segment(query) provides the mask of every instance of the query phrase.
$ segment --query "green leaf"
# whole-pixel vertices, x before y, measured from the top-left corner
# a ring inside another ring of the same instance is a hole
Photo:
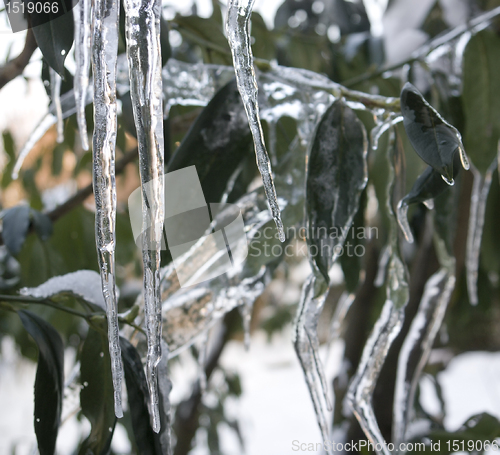
[[[364,217],[367,200],[366,191],[363,191],[360,202],[358,211],[354,217],[353,223],[346,238],[343,253],[340,258],[340,264],[343,272],[347,291],[351,293],[356,291],[360,279],[360,275],[362,268],[362,258],[358,251],[364,252],[363,237],[358,234],[365,228],[365,217]],[[359,246],[362,248],[357,248]]]
[[[472,161],[483,175],[497,154],[498,142],[500,138],[500,100],[498,95],[500,91],[500,81],[498,76],[500,72],[500,39],[494,31],[489,29],[484,29],[472,37],[468,43],[464,52],[463,63],[463,104],[466,124],[464,140],[467,151]]]
[[[213,98],[200,114],[188,132],[168,164],[167,170],[170,172],[190,166],[195,165],[205,197],[208,202],[216,202],[220,201],[230,178],[243,159],[252,153],[252,139],[247,119],[235,80],[232,80],[217,92]]]
[[[252,50],[254,57],[268,60],[272,60],[276,56],[276,52],[273,34],[268,29],[262,17],[259,13],[253,12],[251,16],[251,34],[255,41],[252,45]]]
[[[431,166],[452,184],[454,171],[454,152],[458,150],[464,153],[460,135],[456,129],[445,121],[431,105],[426,101],[418,90],[410,83],[406,83],[401,93],[401,109],[404,120],[404,126],[412,146],[425,163]],[[469,168],[464,154],[463,160],[464,167]]]
[[[16,255],[20,252],[30,228],[31,223],[42,240],[47,240],[52,233],[52,222],[47,216],[25,205],[19,205],[3,212],[1,216],[3,223],[3,227],[2,234],[4,243],[11,254]]]
[[[34,418],[34,426],[40,455],[51,455],[55,453],[55,447],[61,416],[64,382],[64,347],[60,336],[54,328],[34,313],[19,309],[18,314],[25,329],[34,338],[39,350],[39,356],[34,388],[35,401]]]
[[[2,215],[3,226],[2,233],[4,243],[11,254],[16,255],[20,252],[26,238],[29,229],[30,221],[30,207],[25,205],[20,205],[4,211]]]
[[[67,55],[72,46],[74,37],[74,25],[72,12],[70,11],[62,16],[47,19],[47,14],[31,14],[31,21],[33,33],[44,58],[53,69],[64,78],[64,62]]]
[[[140,356],[136,349],[129,341],[120,336],[120,341],[127,391],[128,401],[132,423],[132,427],[138,451],[141,455],[162,455],[163,453],[160,438],[158,434],[154,432],[150,424],[150,417],[148,409],[149,395],[148,387],[143,367]],[[163,431],[166,429],[162,426]]]
[[[31,208],[31,218],[33,226],[40,239],[44,241],[49,239],[52,234],[53,230],[53,225],[51,219],[45,214]]]
[[[451,187],[442,179],[440,172],[435,171],[431,166],[428,166],[415,182],[410,192],[403,198],[402,202],[407,205],[418,203],[422,203],[430,199],[434,199],[445,191]],[[461,167],[460,162],[459,154],[455,152],[453,167],[453,179],[457,176]]]
[[[114,411],[113,389],[108,342],[105,325],[102,323],[99,331],[90,328],[83,346],[81,356],[81,383],[83,387],[80,393],[80,400],[82,412],[91,424],[91,433],[83,443],[79,451],[79,455],[103,455],[108,453],[110,446],[116,422]]]
[[[367,164],[366,159],[368,146],[365,128],[354,113],[341,99],[331,105],[321,119],[317,128],[310,153],[306,189],[306,202],[308,221],[308,241],[311,257],[328,284],[329,280],[328,273],[335,258],[337,248],[342,245],[359,207],[360,196],[367,183]]]
[[[173,20],[179,27],[179,32],[189,41],[197,44],[202,48],[204,56],[204,61],[208,63],[217,63],[229,65],[232,64],[232,60],[228,43],[223,31],[220,23],[215,17],[207,18],[202,18],[196,15],[186,16],[182,16],[178,14]]]

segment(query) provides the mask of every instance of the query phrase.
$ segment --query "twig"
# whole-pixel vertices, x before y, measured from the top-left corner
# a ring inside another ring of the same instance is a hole
[[[31,57],[38,46],[35,39],[32,29],[28,29],[24,49],[18,56],[10,61],[0,68],[0,89],[4,87],[9,82],[23,73],[24,69],[30,61]]]
[[[75,195],[71,197],[65,202],[45,214],[51,219],[52,223],[74,208],[82,203],[88,197],[92,194],[93,189],[93,185],[91,184],[79,190]],[[117,175],[121,174],[127,165],[137,157],[137,147],[133,150],[128,152],[116,163],[115,174]]]
[[[386,67],[370,73],[366,73],[348,80],[343,83],[346,87],[351,87],[371,79],[376,78],[387,72],[390,72],[400,68],[405,65],[413,63],[423,58],[437,48],[451,41],[464,33],[473,29],[483,24],[500,15],[500,7],[498,7],[478,16],[467,23],[460,25],[449,31],[442,33],[415,51],[410,58],[397,64]]]

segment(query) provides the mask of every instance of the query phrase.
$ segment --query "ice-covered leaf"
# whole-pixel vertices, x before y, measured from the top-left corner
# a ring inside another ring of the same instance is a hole
[[[422,203],[436,197],[449,188],[449,186],[443,180],[440,173],[436,171],[429,165],[417,179],[408,194],[403,199],[403,203],[407,205],[417,203]],[[453,167],[453,177],[455,179],[460,169],[459,153],[455,153]]]
[[[31,311],[19,310],[18,314],[24,327],[33,338],[38,346],[39,352],[38,364],[34,388],[34,426],[40,455],[54,455],[56,442],[61,417],[64,382],[64,347],[60,336],[52,326]]]
[[[20,294],[40,298],[50,298],[62,293],[68,293],[72,294],[78,298],[95,305],[105,310],[105,304],[101,289],[101,279],[97,272],[89,270],[82,270],[61,276],[53,277],[38,287],[21,289]]]
[[[72,2],[68,1],[70,7],[66,9],[70,12],[57,17],[57,13],[36,13],[31,14],[31,26],[37,43],[45,59],[52,68],[62,77],[64,76],[64,62],[67,55],[73,44],[74,34],[74,27],[73,18],[71,12]]]
[[[167,168],[169,173],[195,164],[206,200],[210,202],[216,202],[220,201],[230,178],[243,159],[251,154],[252,138],[242,101],[236,85],[236,81],[232,80],[217,92],[213,98],[200,114],[186,135],[181,144],[172,157]]]
[[[162,455],[165,453],[162,449],[160,438],[160,434],[155,433],[150,424],[150,418],[148,409],[149,393],[142,362],[139,354],[135,347],[127,340],[121,336],[120,341],[127,391],[128,401],[135,441],[140,454],[149,455]],[[166,430],[163,426],[161,430]]]
[[[113,435],[116,421],[114,410],[113,385],[111,373],[111,365],[105,324],[103,323],[98,331],[90,327],[84,343],[81,354],[80,379],[82,386],[80,394],[80,401],[82,412],[92,425],[90,434],[80,447],[79,455],[86,455],[90,453],[97,455],[108,453]]]
[[[426,101],[418,90],[410,83],[406,83],[401,93],[401,108],[406,132],[411,143],[418,155],[428,164],[441,174],[447,183],[453,184],[454,164],[454,152],[458,150],[464,168],[468,169],[468,164],[459,132],[442,118],[436,110]]]
[[[2,236],[5,244],[11,254],[16,255],[19,253],[26,238],[29,229],[30,221],[30,207],[26,205],[20,205],[4,211],[1,217],[2,221]]]
[[[362,193],[359,209],[354,217],[352,225],[346,237],[343,253],[340,257],[339,261],[343,272],[346,288],[348,292],[355,292],[357,288],[360,279],[360,275],[362,268],[362,255],[365,251],[364,240],[364,235],[358,235],[364,230],[365,224],[365,211],[367,200],[366,191]]]
[[[484,174],[497,154],[498,141],[500,137],[500,80],[498,76],[500,72],[500,38],[492,29],[484,29],[472,37],[468,43],[464,52],[463,63],[463,106],[466,124],[465,128],[464,143],[471,160],[481,173]]]
[[[359,206],[360,195],[367,183],[367,169],[366,156],[368,147],[365,128],[354,113],[341,99],[332,104],[322,117],[316,131],[309,158],[306,192],[308,224],[308,239],[311,257],[328,284],[328,273],[343,242]]]

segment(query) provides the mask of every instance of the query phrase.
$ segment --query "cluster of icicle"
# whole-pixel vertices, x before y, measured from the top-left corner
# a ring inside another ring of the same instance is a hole
[[[115,150],[117,127],[117,92],[116,85],[119,32],[119,3],[96,0],[91,7],[90,0],[81,0],[74,9],[75,29],[75,57],[77,64],[74,88],[77,118],[83,148],[88,150],[85,114],[88,92],[90,63],[92,63],[94,104],[93,165],[94,187],[96,206],[96,240],[103,292],[106,306],[116,417],[123,416],[121,398],[123,371],[120,346],[115,276],[116,216]],[[152,182],[149,186],[150,194],[143,194],[143,224],[146,237],[143,241],[143,255],[144,271],[143,290],[145,305],[147,339],[148,343],[146,374],[150,395],[150,407],[153,428],[157,433],[160,428],[158,381],[157,373],[161,355],[161,332],[160,257],[163,220],[164,195],[163,184],[164,164],[163,121],[160,34],[161,2],[156,0],[124,0],[127,54],[130,71],[130,88],[134,117],[137,131],[141,182]],[[63,121],[60,107],[56,112],[58,123]],[[54,92],[53,100],[57,107],[58,97]]]

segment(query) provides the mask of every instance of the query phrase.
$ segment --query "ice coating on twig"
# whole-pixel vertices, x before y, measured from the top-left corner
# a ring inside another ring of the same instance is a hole
[[[409,224],[407,216],[409,205],[402,200],[398,203],[397,210],[397,220],[407,242],[412,243],[414,242],[414,238]]]
[[[496,157],[487,170],[484,176],[473,166],[471,168],[474,180],[471,196],[469,222],[466,249],[466,275],[469,300],[472,305],[478,305],[477,285],[479,262],[481,242],[485,218],[486,205],[493,175],[498,163]]]
[[[417,311],[404,342],[399,355],[395,392],[393,422],[393,436],[396,446],[406,440],[405,435],[411,419],[416,389],[423,369],[428,360],[435,338],[440,328],[455,285],[455,260],[447,255],[442,239],[437,239],[435,243],[441,265],[440,269],[428,279]]]
[[[87,127],[85,114],[85,110],[87,94],[87,88],[89,84],[90,55],[91,41],[91,0],[74,0],[74,7],[73,11],[75,28],[75,53],[76,69],[74,79],[74,92],[77,111],[77,120],[81,141],[82,147],[85,151],[89,149],[87,133]]]
[[[275,189],[269,157],[265,146],[263,133],[259,115],[259,108],[257,96],[258,89],[253,64],[253,59],[248,28],[254,0],[230,0],[228,7],[226,26],[227,35],[232,54],[238,89],[242,98],[247,115],[254,142],[258,168],[261,174],[270,209],[278,230],[279,239],[284,243],[285,235]]]
[[[62,80],[60,75],[51,67],[49,69],[50,79],[51,99],[55,109],[55,113],[57,121],[57,142],[61,144],[64,140],[64,130],[63,119],[60,94],[61,88],[61,84]]]
[[[377,381],[391,346],[401,329],[404,319],[405,309],[409,299],[408,273],[399,250],[397,223],[392,207],[392,201],[395,183],[394,150],[395,133],[391,128],[389,137],[388,152],[389,171],[386,193],[386,208],[390,222],[390,228],[388,250],[389,257],[386,281],[386,299],[382,312],[373,329],[364,347],[362,357],[347,393],[347,400],[365,434],[376,447],[379,454],[390,455],[389,451],[382,435],[375,416],[372,404],[373,395]]]
[[[127,52],[129,67],[131,99],[137,133],[139,156],[139,164],[142,187],[143,223],[143,250],[144,280],[143,287],[145,306],[147,341],[148,346],[146,368],[146,374],[150,395],[150,410],[153,430],[159,433],[160,427],[158,380],[158,364],[161,358],[161,341],[162,325],[160,279],[160,259],[164,213],[164,152],[160,32],[161,0],[124,0]],[[143,185],[148,182],[148,189]]]
[[[118,43],[119,7],[117,3],[111,3],[104,0],[95,0],[92,33],[93,37],[92,50],[92,62],[94,78],[94,123],[93,146],[93,181],[96,209],[96,241],[103,293],[108,321],[108,335],[114,393],[115,413],[117,417],[123,417],[121,394],[123,374],[123,368],[119,338],[118,314],[115,277],[116,211],[115,150],[117,127],[116,66]]]
[[[294,325],[293,342],[301,364],[313,404],[314,409],[323,440],[328,442],[329,436],[329,431],[326,418],[325,407],[330,412],[332,408],[328,395],[328,389],[324,372],[319,356],[319,342],[317,332],[317,324],[322,311],[328,290],[328,286],[326,284],[326,291],[320,293],[319,297],[315,297],[317,281],[321,280],[323,276],[311,274],[302,288],[302,293]],[[322,389],[322,395],[319,393]]]

